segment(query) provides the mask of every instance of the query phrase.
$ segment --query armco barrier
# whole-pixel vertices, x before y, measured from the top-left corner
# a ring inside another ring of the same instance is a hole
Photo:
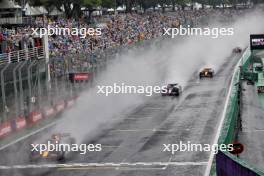
[[[212,168],[211,175],[224,176],[264,176],[264,173],[236,156],[228,152],[219,151],[216,155],[215,162],[215,167],[217,168]],[[241,76],[240,69],[236,69],[238,70],[234,73],[234,78],[231,86],[232,86],[231,94],[229,98],[228,107],[225,116],[225,120],[222,129],[221,134],[218,141],[218,144],[229,144],[234,142],[236,133],[237,123],[239,112],[239,83]],[[243,55],[240,61],[242,65],[242,70],[245,71],[248,66],[250,57],[250,52],[249,47]]]

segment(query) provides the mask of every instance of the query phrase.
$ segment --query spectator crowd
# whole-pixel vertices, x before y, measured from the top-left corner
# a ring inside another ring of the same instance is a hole
[[[163,28],[177,27],[181,24],[197,25],[198,22],[201,18],[209,16],[220,16],[229,18],[235,15],[239,15],[243,11],[235,10],[216,10],[209,9],[205,10],[185,11],[181,10],[164,14],[157,12],[153,12],[145,14],[123,14],[102,16],[104,22],[95,24],[94,26],[89,25],[82,19],[76,20],[72,19],[58,18],[54,19],[45,17],[38,17],[36,18],[34,27],[47,27],[49,24],[51,27],[72,28],[83,28],[98,27],[102,28],[102,35],[98,36],[88,36],[82,39],[80,36],[66,35],[57,35],[50,36],[48,41],[50,53],[51,56],[62,56],[68,53],[91,53],[97,50],[119,46],[131,45],[132,44],[140,41],[158,37],[163,34]],[[22,50],[28,48],[39,47],[42,45],[41,41],[32,36],[31,26],[27,26],[25,27],[19,27],[12,29],[0,28],[0,55],[4,53],[9,53],[13,51]]]

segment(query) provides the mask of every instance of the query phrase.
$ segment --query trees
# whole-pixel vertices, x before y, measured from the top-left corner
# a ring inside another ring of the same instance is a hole
[[[163,14],[165,12],[165,8],[167,5],[171,5],[171,1],[169,0],[159,0],[158,2],[162,9]]]
[[[145,13],[146,9],[147,9],[152,7],[154,10],[157,5],[157,2],[159,1],[155,0],[149,0],[147,1],[143,0],[139,0],[139,4],[140,6],[144,11]]]
[[[115,8],[117,5],[116,1],[114,0],[102,0],[101,5],[103,8]]]
[[[102,0],[80,0],[83,1],[79,4],[87,8],[89,13],[88,19],[90,22],[92,12],[96,10],[96,8],[100,6],[102,4]],[[78,10],[81,11],[81,9]]]
[[[237,3],[244,4],[248,1],[246,0],[24,0],[30,3],[30,5],[35,6],[42,6],[42,5],[46,7],[48,11],[54,7],[55,7],[59,10],[63,7],[65,11],[65,16],[68,18],[79,18],[82,14],[81,8],[86,7],[89,12],[89,16],[91,16],[91,13],[99,7],[108,8],[114,8],[118,6],[126,6],[126,11],[131,12],[133,7],[141,7],[145,11],[149,8],[154,8],[160,5],[164,13],[166,6],[172,6],[172,10],[175,12],[176,6],[180,6],[183,10],[187,3],[199,2],[204,8],[204,5],[211,5],[215,8],[218,5],[223,5],[223,8],[227,4],[232,4],[235,8]],[[264,0],[251,0],[256,4],[260,3],[264,3]],[[21,0],[15,0],[19,3],[21,3]],[[0,2],[2,1],[4,0],[0,0]]]

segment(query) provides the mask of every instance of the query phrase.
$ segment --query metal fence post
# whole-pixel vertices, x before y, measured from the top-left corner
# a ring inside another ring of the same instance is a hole
[[[18,100],[18,96],[17,83],[17,77],[16,73],[17,69],[21,66],[21,63],[18,63],[13,70],[13,84],[14,88],[15,100],[14,105],[15,103],[15,113],[17,118],[19,115],[19,107],[18,102],[19,104]]]
[[[51,88],[50,75],[48,75],[49,69],[50,64],[45,62],[45,73],[46,71],[45,78],[46,87],[47,95],[47,100],[50,104],[50,92]]]
[[[22,64],[19,68],[18,70],[19,76],[19,96],[20,94],[19,99],[19,108],[20,106],[19,110],[21,115],[21,110],[23,110],[23,113],[25,116],[24,112],[25,108],[24,110],[24,92],[23,87],[22,72],[22,68],[28,63],[26,62],[22,62]]]
[[[42,107],[41,106],[42,97],[41,99],[42,92],[41,89],[41,80],[40,65],[41,64],[40,61],[37,65],[37,77],[38,81],[37,79],[38,83],[37,81],[38,87],[37,85],[38,92],[37,90],[38,96],[38,102],[37,100],[38,104],[38,108]]]
[[[4,72],[9,66],[9,64],[5,65],[3,69],[2,68],[0,75],[1,73],[1,92],[2,96],[3,108],[3,120],[5,121],[7,118],[7,109],[5,108],[7,108],[6,104],[7,106],[6,102],[5,87]]]
[[[31,68],[36,64],[35,61],[33,62],[28,66],[27,70],[27,74],[28,78],[27,76],[28,86],[28,106],[29,114],[32,110],[32,104],[31,100],[32,96],[32,88],[31,81],[32,77],[31,72]]]

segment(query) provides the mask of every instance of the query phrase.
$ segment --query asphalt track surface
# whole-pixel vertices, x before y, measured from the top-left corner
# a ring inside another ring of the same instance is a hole
[[[240,156],[241,158],[251,164],[260,169],[264,170],[264,152],[263,148],[264,144],[264,125],[263,127],[264,121],[264,111],[259,98],[257,94],[257,91],[256,86],[252,85],[248,85],[244,81],[243,88],[244,90],[242,96],[242,118],[241,116],[242,124],[242,130],[239,134],[239,140],[243,145],[244,143],[244,151]]]
[[[196,176],[204,174],[209,158],[210,152],[177,152],[173,155],[169,152],[163,152],[163,144],[178,144],[180,141],[201,144],[211,144],[214,139],[222,113],[227,94],[234,68],[240,56],[238,55],[233,55],[225,61],[218,71],[213,79],[204,79],[200,80],[197,73],[190,79],[181,96],[176,98],[159,96],[153,97],[146,103],[142,106],[135,109],[132,113],[124,115],[122,121],[100,135],[93,139],[93,143],[99,143],[103,145],[103,151],[95,153],[89,153],[82,155],[77,154],[72,160],[65,162],[73,167],[48,168],[42,167],[42,163],[33,163],[32,168],[16,169],[12,168],[4,170],[0,169],[0,176],[28,176],[32,175],[55,176],[133,176]],[[23,143],[18,143],[0,151],[0,165],[17,165],[28,166],[27,155],[28,146],[31,141],[46,133],[44,132],[26,139]],[[86,166],[74,165],[71,163],[86,163]],[[54,167],[54,162],[47,166]],[[95,165],[88,163],[98,163]]]

